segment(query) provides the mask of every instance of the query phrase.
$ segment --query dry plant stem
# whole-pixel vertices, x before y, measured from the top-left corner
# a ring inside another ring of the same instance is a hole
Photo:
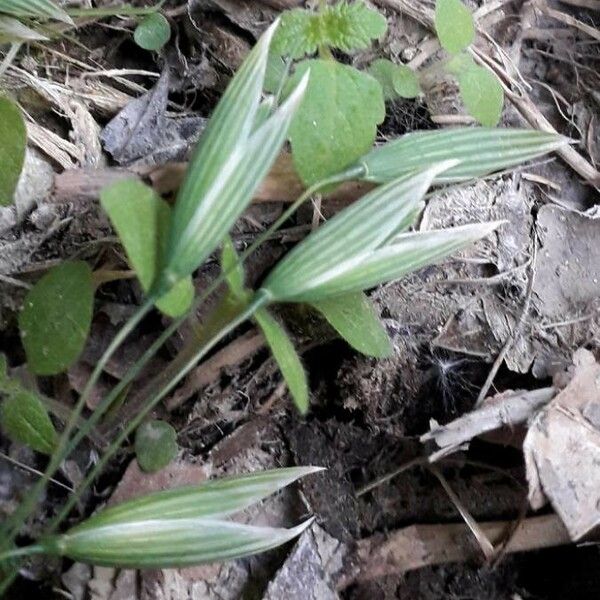
[[[426,566],[469,560],[474,556],[472,537],[467,527],[462,524],[414,525],[392,532],[385,537],[377,535],[361,540],[358,544],[358,562],[360,570],[344,580],[340,587],[347,587],[355,582],[372,580],[391,575],[397,575]],[[567,532],[559,517],[555,514],[526,519],[519,524],[506,546],[505,553],[511,553],[563,545],[571,542]],[[495,545],[500,544],[507,530],[507,521],[479,523],[479,527]]]
[[[494,556],[495,552],[494,546],[490,541],[485,533],[476,521],[468,511],[458,496],[451,487],[446,479],[438,468],[430,465],[429,470],[438,480],[455,507],[459,512],[465,523],[475,538],[486,559],[489,560]]]
[[[356,493],[356,497],[361,497],[374,489],[386,483],[400,474],[416,466],[423,466],[428,464],[428,459],[425,457],[418,457],[408,461],[396,469],[360,488]]]

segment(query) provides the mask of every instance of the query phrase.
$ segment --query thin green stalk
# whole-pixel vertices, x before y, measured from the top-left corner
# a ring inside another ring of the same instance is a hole
[[[72,432],[79,419],[91,392],[108,362],[114,353],[128,336],[153,307],[155,299],[149,296],[116,335],[97,364],[88,381],[76,405],[73,410],[60,438],[57,446],[42,477],[38,480],[21,504],[2,526],[0,537],[6,536],[7,543],[11,544],[17,535],[23,523],[35,509],[37,502],[49,480],[55,473],[66,456],[65,451],[69,446],[69,440]]]
[[[68,456],[85,436],[86,437],[119,395],[135,378],[146,364],[185,320],[185,316],[173,322],[151,346],[129,371],[121,381],[100,404],[67,445],[64,456]],[[242,263],[275,231],[281,227],[308,198],[324,188],[350,180],[360,178],[363,174],[361,166],[332,176],[311,186],[293,203],[281,215],[239,258],[238,264]],[[129,434],[159,400],[173,388],[169,386],[166,392],[153,402],[150,408],[145,409],[131,429],[131,423],[105,453],[102,460],[94,468],[78,488],[77,495],[70,499],[51,524],[51,532],[55,530],[70,512],[80,496],[120,446]],[[25,501],[17,511],[19,516],[11,515],[10,523],[17,532],[35,507],[37,497],[41,495],[48,478],[53,476],[61,463],[59,462],[48,466],[44,478],[37,483],[28,495]],[[226,277],[238,265],[234,265],[229,271],[221,274],[195,302],[191,310],[195,310],[200,304],[222,284]],[[10,586],[16,575],[16,571],[0,584],[0,596]],[[207,348],[200,356],[194,354],[192,366],[179,376],[173,386],[177,384],[193,366],[211,348]],[[80,398],[78,405],[82,405],[77,417],[78,417],[86,401]],[[143,308],[149,303],[151,308],[154,301],[147,300]],[[106,362],[98,370],[97,379]],[[10,524],[5,524],[2,529],[7,529]],[[220,340],[210,341],[215,345]],[[129,327],[127,322],[122,331]],[[244,317],[244,313],[239,318]]]
[[[42,545],[35,544],[29,546],[14,548],[6,551],[0,552],[0,563],[16,558],[18,558],[35,554],[41,554],[45,551]]]
[[[240,314],[200,347],[175,376],[155,393],[146,403],[142,410],[127,425],[113,441],[99,460],[81,483],[75,493],[71,496],[58,514],[51,522],[48,529],[48,533],[53,533],[62,521],[70,512],[77,503],[80,496],[102,470],[115,453],[134,430],[138,427],[148,414],[165,396],[169,394],[211,349],[240,325],[253,316],[258,309],[269,303],[269,297],[262,293],[257,293],[245,309]]]
[[[148,362],[171,336],[178,330],[188,316],[183,316],[174,321],[145,352],[106,397],[101,401],[92,414],[81,426],[70,442],[65,455],[69,455],[81,441],[84,437],[88,436],[115,400],[132,382]],[[345,172],[315,184],[308,189],[262,234],[241,254],[238,260],[238,264],[242,264],[275,231],[311,196],[321,189],[348,179],[358,173],[352,172]],[[224,281],[231,271],[237,267],[237,264],[229,270],[221,274],[195,301],[190,311],[197,309]]]

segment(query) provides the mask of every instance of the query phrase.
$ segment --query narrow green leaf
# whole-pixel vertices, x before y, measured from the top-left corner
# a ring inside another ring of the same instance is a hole
[[[6,435],[14,441],[24,444],[41,453],[51,454],[56,447],[58,436],[46,409],[41,400],[32,392],[24,388],[19,381],[8,379],[6,358],[0,354],[0,394],[5,397],[0,407],[0,423]]]
[[[115,183],[101,191],[101,203],[120,239],[126,252],[129,264],[134,269],[142,287],[146,293],[150,290],[162,263],[171,216],[171,207],[149,187],[138,180],[132,179]],[[193,301],[194,287],[190,276],[180,281],[156,303],[157,307],[168,316],[175,317],[185,314]]]
[[[382,86],[384,96],[386,100],[394,99],[398,97],[411,98],[418,96],[421,92],[418,78],[412,69],[405,65],[397,65],[387,59],[378,59],[371,64],[368,71]]]
[[[307,378],[303,365],[289,337],[281,325],[265,309],[261,309],[256,312],[254,317],[262,331],[276,361],[287,384],[295,404],[299,411],[304,415],[309,409],[309,394]]]
[[[435,26],[438,37],[443,48],[454,55],[464,50],[473,42],[475,35],[475,28],[472,15],[468,8],[459,0],[436,0],[435,17]]]
[[[461,182],[512,167],[551,152],[568,143],[568,139],[557,135],[535,130],[481,128],[460,128],[435,131],[416,132],[408,134],[377,147],[362,158],[360,162],[366,172],[364,180],[379,183],[389,182],[409,172],[432,165],[440,161],[451,160],[460,161],[457,165],[439,174],[436,178],[436,183]]]
[[[460,93],[468,113],[483,125],[492,127],[498,124],[501,116],[504,100],[503,89],[497,77],[487,69],[472,62],[457,74]]]
[[[31,41],[32,40],[40,41],[49,40],[46,36],[35,30],[27,26],[17,19],[5,16],[0,14],[0,44]]]
[[[209,481],[200,485],[183,487],[149,494],[100,511],[72,530],[79,531],[118,524],[150,520],[203,519],[218,519],[249,507],[303,477],[321,471],[319,467],[294,467],[290,468],[277,469]]]
[[[355,349],[364,354],[380,358],[389,357],[393,351],[390,339],[371,303],[364,293],[359,292],[332,297],[311,303],[327,320],[338,333],[345,340]]]
[[[152,420],[146,422],[139,426],[136,432],[135,443],[135,450],[138,463],[143,471],[150,472],[155,472],[167,466],[175,457],[178,451],[177,438],[177,434],[174,428],[168,422],[157,420]]]
[[[329,280],[338,272],[341,265],[354,260],[365,252],[375,249],[397,234],[410,226],[432,181],[446,165],[437,165],[426,170],[410,174],[375,189],[331,219],[294,248],[274,268],[263,283],[263,289],[276,301],[312,301],[323,298],[314,292],[324,280]]]
[[[304,94],[307,80],[302,80],[288,99],[258,130],[253,130],[261,96],[272,27],[259,41],[234,78],[221,100],[202,138],[178,197],[171,224],[165,266],[157,285],[158,289],[165,288],[194,271],[221,242],[236,220],[251,201],[253,195],[276,158],[285,139],[292,118]]]
[[[120,524],[71,532],[56,538],[43,540],[42,545],[48,553],[65,556],[79,562],[102,566],[136,569],[176,568],[232,559],[251,555],[269,550],[285,543],[301,534],[312,523],[311,519],[294,528],[289,529],[258,527],[230,522],[199,519],[185,519],[169,520],[161,519]]]
[[[14,193],[19,180],[25,157],[27,138],[26,128],[19,108],[6,98],[0,97],[0,205],[8,205],[12,202]]]
[[[223,246],[221,256],[221,266],[222,270],[226,275],[226,280],[230,290],[236,298],[243,300],[247,300],[247,294],[244,280],[245,276],[242,263],[238,261],[238,256],[230,236],[226,236]]]
[[[83,350],[91,324],[93,309],[94,286],[90,267],[83,261],[64,262],[49,271],[28,293],[25,299],[23,309],[19,316],[19,324],[22,342],[27,356],[29,368],[38,375],[52,375],[62,372],[75,362]]]
[[[327,60],[316,59],[301,62],[287,86],[293,86],[309,69],[311,76],[306,95],[290,129],[290,136],[294,166],[305,184],[310,185],[349,166],[371,148],[375,138],[378,124],[385,118],[385,106],[381,86],[373,77],[350,66]]]
[[[395,281],[409,273],[436,262],[488,235],[503,222],[493,222],[463,226],[445,230],[403,234],[397,237],[393,243],[363,254],[355,261],[340,265],[339,273],[333,275],[327,280],[323,279],[313,294],[325,297],[342,293],[348,293],[372,288],[380,284]]]
[[[3,13],[18,17],[29,17],[59,20],[72,25],[73,21],[66,12],[51,0],[0,0],[0,13]]]
[[[152,51],[156,51],[163,47],[169,40],[171,36],[171,28],[168,20],[160,12],[155,12],[145,17],[136,28],[134,34],[134,39],[137,45],[146,50]]]

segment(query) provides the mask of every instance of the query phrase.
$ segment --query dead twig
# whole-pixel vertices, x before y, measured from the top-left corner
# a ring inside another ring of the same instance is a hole
[[[456,524],[415,525],[392,532],[386,536],[379,534],[359,541],[357,552],[357,562],[360,566],[358,571],[340,581],[340,588],[343,589],[354,583],[372,580],[391,575],[398,575],[430,565],[467,561],[477,555],[471,533],[466,525]],[[570,539],[566,530],[559,517],[554,514],[522,520],[505,548],[505,553],[511,553],[551,547],[570,543]],[[496,546],[501,543],[511,523],[504,521],[479,523],[479,526],[487,538]]]

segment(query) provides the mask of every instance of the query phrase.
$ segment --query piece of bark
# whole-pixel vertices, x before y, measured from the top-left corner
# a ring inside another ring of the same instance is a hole
[[[434,440],[439,447],[445,451],[452,448],[457,447],[479,435],[508,425],[513,426],[525,422],[554,397],[556,393],[554,386],[531,391],[516,391],[504,392],[486,400],[481,407],[472,411],[445,425],[434,424],[429,432],[420,437],[422,442]]]
[[[88,204],[97,202],[101,191],[106,186],[119,181],[134,178],[147,178],[159,194],[164,195],[175,193],[179,188],[187,171],[188,163],[170,163],[155,169],[143,169],[133,170],[117,168],[68,170],[55,176],[52,201],[56,203],[76,202]],[[254,202],[294,202],[305,189],[295,172],[290,154],[283,152],[277,160],[254,196]],[[374,186],[364,182],[346,182],[325,196],[333,202],[347,203],[358,199]]]
[[[530,505],[536,510],[544,505],[547,497],[565,524],[573,540],[578,540],[600,528],[600,366],[590,352],[582,349],[576,352],[573,358],[574,372],[571,381],[533,421],[526,436],[523,448],[526,463]]]
[[[346,587],[354,582],[372,580],[391,575],[399,575],[422,567],[469,560],[480,555],[481,551],[466,524],[436,524],[432,525],[414,525],[393,532],[386,536],[379,534],[359,541],[356,556],[358,570],[343,581],[342,586]],[[506,554],[556,546],[569,543],[569,535],[559,517],[555,515],[547,515],[523,520],[515,530],[505,549]],[[513,523],[500,521],[478,524],[488,539],[496,546],[501,543]]]

